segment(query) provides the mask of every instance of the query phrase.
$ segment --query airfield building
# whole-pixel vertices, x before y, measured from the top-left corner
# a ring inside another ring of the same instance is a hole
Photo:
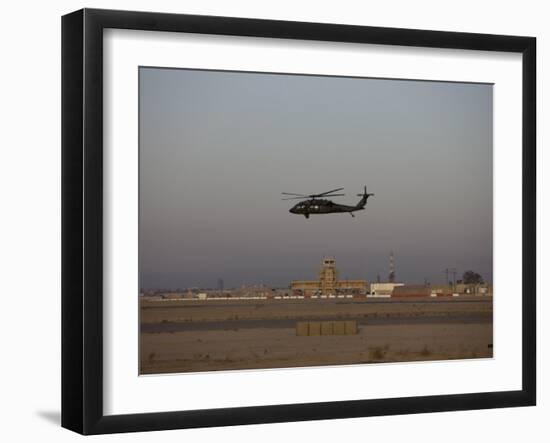
[[[323,258],[323,262],[319,274],[319,280],[297,280],[291,282],[291,289],[294,294],[306,296],[307,297],[319,295],[335,295],[339,294],[354,295],[363,295],[367,293],[369,283],[365,280],[351,280],[347,279],[341,280],[338,277],[338,271],[337,271],[334,257]]]
[[[404,286],[404,283],[388,282],[379,282],[375,283],[370,283],[370,290],[368,296],[371,297],[391,297],[393,292],[396,287]]]

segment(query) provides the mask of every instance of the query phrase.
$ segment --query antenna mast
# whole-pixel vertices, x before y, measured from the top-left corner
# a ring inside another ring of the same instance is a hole
[[[394,283],[395,281],[395,275],[394,256],[393,251],[391,251],[389,261],[390,259],[389,266],[389,273],[388,280],[390,283]]]

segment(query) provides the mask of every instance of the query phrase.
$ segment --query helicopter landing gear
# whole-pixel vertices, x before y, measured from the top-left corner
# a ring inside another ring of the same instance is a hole
[[[309,219],[309,213],[307,213],[303,215],[306,217],[304,218]]]
[[[355,216],[351,211],[350,214],[352,217],[356,217]]]

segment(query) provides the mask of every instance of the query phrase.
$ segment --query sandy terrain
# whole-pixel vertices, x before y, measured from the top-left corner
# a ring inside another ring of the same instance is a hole
[[[140,335],[141,369],[142,374],[257,368],[309,366],[326,365],[492,357],[492,299],[485,300],[418,303],[416,300],[405,303],[379,302],[367,302],[340,304],[336,302],[294,302],[242,303],[232,302],[231,306],[223,305],[189,304],[185,306],[178,304],[146,309],[142,304],[142,331]],[[296,336],[295,327],[290,327],[294,319],[356,318],[360,320],[358,334],[347,336]],[[269,327],[258,327],[263,317]]]

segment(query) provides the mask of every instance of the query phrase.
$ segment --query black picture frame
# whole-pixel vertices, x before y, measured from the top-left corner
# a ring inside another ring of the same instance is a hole
[[[62,20],[62,426],[83,434],[95,434],[280,422],[525,406],[536,405],[536,38],[528,37],[417,30],[207,16],[83,9],[64,16]],[[103,263],[103,189],[102,174],[103,146],[103,31],[108,28],[293,39],[506,52],[522,54],[522,159],[523,182],[522,223],[522,390],[493,392],[297,404],[289,404],[122,415],[103,415],[102,275]]]

